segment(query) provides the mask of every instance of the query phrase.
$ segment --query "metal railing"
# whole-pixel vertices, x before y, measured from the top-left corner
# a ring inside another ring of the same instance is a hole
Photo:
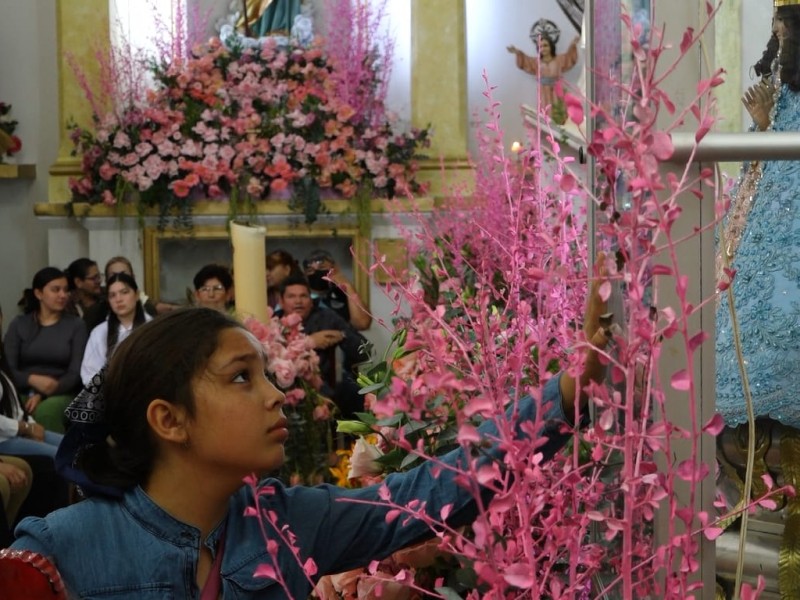
[[[698,143],[694,157],[694,161],[709,162],[721,162],[755,160],[800,160],[800,132],[739,132],[735,133],[709,133]],[[669,162],[684,162],[688,160],[695,145],[694,133],[672,133],[674,152]]]

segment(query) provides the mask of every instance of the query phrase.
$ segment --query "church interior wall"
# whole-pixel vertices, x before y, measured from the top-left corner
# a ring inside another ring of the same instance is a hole
[[[47,174],[57,155],[58,139],[58,83],[56,53],[56,0],[38,0],[34,2],[0,0],[0,100],[13,104],[12,116],[19,121],[18,132],[24,144],[17,161],[36,165],[38,175],[32,180],[0,180],[0,268],[3,274],[3,284],[0,288],[0,301],[7,314],[13,314],[22,289],[29,285],[33,272],[48,263],[63,267],[74,258],[91,252],[87,228],[70,219],[35,217],[32,204],[47,200]],[[509,43],[530,50],[529,29],[539,12],[524,0],[503,0],[502,6],[477,0],[467,0],[467,52],[469,103],[471,114],[485,106],[482,72],[485,68],[492,84],[497,84],[496,99],[504,104],[501,126],[506,132],[506,140],[525,139],[516,106],[522,101],[533,102],[535,90],[532,76],[518,70],[505,48]],[[410,42],[410,4],[405,0],[390,0],[388,7],[398,23],[395,73],[390,86],[390,104],[402,120],[409,116]],[[760,54],[769,29],[769,17],[757,0],[741,0],[743,85],[747,87],[749,66]],[[557,23],[562,32],[559,49],[564,49],[575,33],[574,29],[555,8],[555,0],[550,0],[553,6],[542,14]],[[218,18],[225,10],[224,3],[213,0],[198,0],[200,10],[209,10],[209,21]],[[390,304],[380,305],[383,293],[373,284],[370,296],[378,316],[389,318]],[[565,75],[575,85],[582,68],[581,64]],[[394,234],[389,224],[377,225],[382,237]],[[316,0],[316,9],[320,10],[324,0]],[[476,27],[479,22],[491,24],[483,28]]]

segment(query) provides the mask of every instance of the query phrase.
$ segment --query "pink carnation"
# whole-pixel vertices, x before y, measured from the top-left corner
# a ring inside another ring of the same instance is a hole
[[[279,388],[286,389],[293,385],[297,376],[297,370],[291,361],[284,359],[276,359],[269,365],[269,369],[274,372]]]
[[[287,405],[292,406],[296,406],[301,401],[305,399],[306,394],[304,390],[300,387],[285,391],[285,400]]]

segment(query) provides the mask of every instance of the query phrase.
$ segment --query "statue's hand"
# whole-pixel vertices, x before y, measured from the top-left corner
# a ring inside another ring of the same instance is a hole
[[[742,102],[750,114],[759,130],[764,131],[769,127],[770,121],[770,115],[774,102],[774,87],[769,83],[763,81],[750,87],[745,93],[742,98]]]

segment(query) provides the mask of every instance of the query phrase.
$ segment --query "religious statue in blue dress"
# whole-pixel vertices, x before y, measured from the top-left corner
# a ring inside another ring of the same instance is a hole
[[[723,292],[717,311],[716,352],[716,407],[729,425],[717,437],[718,490],[732,509],[739,509],[768,491],[763,476],[770,475],[773,481],[800,489],[800,195],[800,161],[769,160],[746,163],[719,238],[717,271],[723,282],[734,272],[731,298]],[[773,34],[755,70],[762,80],[747,90],[742,101],[753,119],[753,130],[800,131],[800,0],[774,0]],[[752,553],[740,555],[746,577],[762,572],[764,562],[777,566],[777,575],[767,576],[767,591],[787,600],[800,598],[800,551],[796,542],[800,537],[800,496],[775,495],[776,511],[782,511],[783,530],[773,528],[759,534],[759,557]],[[734,527],[717,538],[717,580],[726,581],[739,565],[726,565],[723,557],[737,554],[739,532]],[[750,447],[745,382],[747,381],[753,406],[755,436]],[[750,518],[754,521],[775,523],[778,516],[758,509]],[[745,488],[747,460],[752,458],[752,489]],[[736,346],[737,336],[741,344],[741,357]],[[738,321],[738,337],[734,325]]]
[[[756,416],[768,416],[800,430],[800,198],[800,161],[760,161],[746,166],[723,231],[719,251],[726,254],[731,268],[736,272],[732,285],[735,310],[739,325],[743,357]],[[755,69],[764,79],[746,92],[742,100],[754,120],[754,129],[778,131],[800,131],[800,4],[777,7],[770,44]],[[717,358],[716,395],[717,409],[730,425],[747,422],[742,377],[734,343],[731,310],[724,295],[717,310],[716,354]]]

